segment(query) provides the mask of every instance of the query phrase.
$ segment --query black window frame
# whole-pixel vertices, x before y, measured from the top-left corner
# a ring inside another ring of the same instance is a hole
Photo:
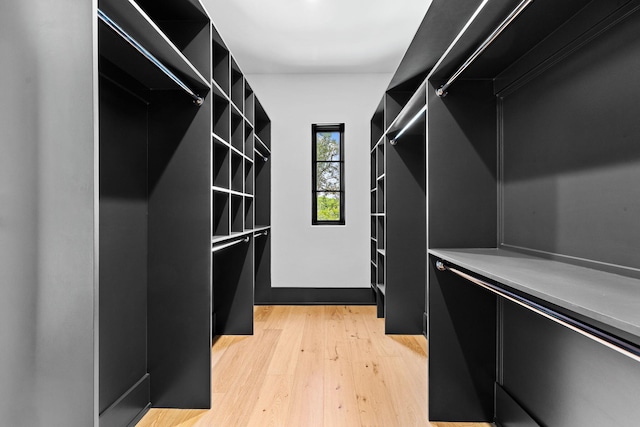
[[[312,124],[311,130],[312,140],[312,161],[311,165],[312,173],[312,225],[346,225],[345,206],[345,176],[344,139],[344,132],[345,126],[343,122],[338,124]],[[331,161],[335,163],[340,163],[340,182],[339,191],[320,189],[317,188],[317,164],[325,161],[317,161],[317,140],[316,135],[320,132],[337,132],[340,134],[339,149],[339,161]],[[317,216],[317,193],[339,193],[340,197],[340,218],[337,220],[319,220]]]

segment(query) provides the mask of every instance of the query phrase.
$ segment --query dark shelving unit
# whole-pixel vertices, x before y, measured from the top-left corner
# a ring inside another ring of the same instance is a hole
[[[210,82],[210,19],[200,6],[186,2],[139,2],[140,9],[132,2],[100,0],[98,25],[99,197],[97,208],[99,219],[99,354],[98,409],[100,426],[122,426],[134,423],[152,406],[183,408],[209,408],[211,400],[210,365],[211,262],[209,236],[211,232],[211,164],[214,157],[220,170],[227,168],[224,153],[213,154],[210,131],[213,106]],[[152,55],[175,74],[171,76],[147,58],[146,54]],[[223,173],[215,177],[219,185],[226,185]],[[131,46],[136,43],[145,48],[145,55]],[[188,90],[177,85],[173,79],[180,79]]]
[[[372,217],[380,217],[380,156],[384,155],[384,230],[371,228],[378,252],[372,260],[372,279],[379,287],[384,270],[383,316],[391,317],[395,283],[414,279],[397,267],[426,259],[421,249],[427,246],[426,289],[408,291],[412,298],[425,298],[423,327],[428,337],[429,390],[429,419],[434,422],[492,422],[498,425],[632,425],[640,416],[634,400],[640,391],[640,318],[637,314],[640,267],[637,248],[640,237],[639,216],[640,147],[633,142],[640,133],[633,107],[640,98],[640,87],[634,69],[640,49],[636,29],[640,24],[640,8],[637,1],[605,2],[575,0],[559,3],[551,0],[474,2],[435,0],[384,97],[383,115],[378,107],[372,119]],[[399,218],[415,227],[416,241],[407,240],[394,221]],[[414,184],[419,173],[425,172],[425,188],[398,186],[398,182]],[[406,207],[408,199],[425,201],[425,206]],[[381,250],[381,231],[386,237]]]

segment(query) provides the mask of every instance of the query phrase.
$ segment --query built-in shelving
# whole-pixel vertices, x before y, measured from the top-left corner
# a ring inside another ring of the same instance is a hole
[[[412,222],[428,224],[423,237],[429,249],[424,322],[429,344],[429,388],[440,392],[429,394],[429,421],[493,422],[502,425],[521,422],[537,425],[633,424],[640,416],[640,410],[631,397],[639,392],[640,318],[637,313],[640,278],[637,249],[640,238],[638,192],[640,148],[632,142],[640,133],[632,110],[640,97],[633,60],[640,51],[637,35],[640,13],[637,1],[599,2],[576,0],[560,3],[550,0],[456,1],[433,3],[371,123],[372,235],[381,240],[372,220],[379,214],[377,178],[381,135],[385,143],[384,208],[386,238],[384,256],[377,252],[376,268],[385,268],[385,316],[391,315],[390,301],[394,292],[394,219],[402,216],[396,178],[392,156],[409,143],[426,147],[426,217]],[[415,136],[415,126],[423,127],[427,125],[422,137]],[[381,274],[374,272],[372,250],[372,284]]]
[[[221,36],[213,29],[214,89],[213,143],[214,147],[213,175],[214,179],[213,187],[214,225],[212,239],[214,306],[213,314],[214,334],[251,334],[253,330],[254,289],[270,287],[270,149],[270,120],[244,75],[240,66],[227,48]]]
[[[371,261],[372,265],[371,284],[377,296],[378,316],[385,318],[385,333],[419,333],[423,331],[424,293],[426,247],[424,243],[425,169],[425,152],[423,139],[425,132],[424,118],[404,137],[400,146],[393,139],[398,133],[393,127],[402,115],[403,105],[413,96],[411,91],[397,89],[386,92],[371,120],[371,158],[370,162],[371,236],[375,241],[375,250],[372,244]]]
[[[216,157],[218,174],[213,177],[216,185],[228,187],[229,159],[222,144],[212,143],[211,127],[214,108],[219,108],[211,82],[210,19],[201,6],[190,2],[161,2],[118,0],[100,0],[98,6],[98,85],[99,187],[96,232],[100,236],[98,261],[99,341],[99,381],[96,386],[100,426],[127,425],[142,416],[151,405],[181,408],[209,408],[211,400],[210,368],[211,258],[209,247],[213,216],[211,188],[211,159]],[[228,225],[216,221],[218,230]]]

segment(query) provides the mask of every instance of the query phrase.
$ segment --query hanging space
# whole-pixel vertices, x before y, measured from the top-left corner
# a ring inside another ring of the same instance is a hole
[[[210,19],[197,1],[155,1],[100,0],[98,13],[99,29],[99,213],[99,422],[101,427],[130,425],[143,416],[149,407],[210,408],[211,300],[211,151],[210,48]]]
[[[528,0],[490,2],[480,9],[428,77],[428,210],[429,416],[431,421],[495,422],[504,426],[536,426],[635,425],[640,417],[640,311],[640,258],[638,252],[640,233],[640,146],[636,104],[640,96],[638,74],[640,10],[639,1],[614,2]]]

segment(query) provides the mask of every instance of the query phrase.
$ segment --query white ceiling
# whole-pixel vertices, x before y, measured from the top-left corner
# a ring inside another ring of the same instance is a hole
[[[271,73],[393,73],[397,67],[417,30],[432,0],[202,0],[222,36],[244,73],[248,74]]]

